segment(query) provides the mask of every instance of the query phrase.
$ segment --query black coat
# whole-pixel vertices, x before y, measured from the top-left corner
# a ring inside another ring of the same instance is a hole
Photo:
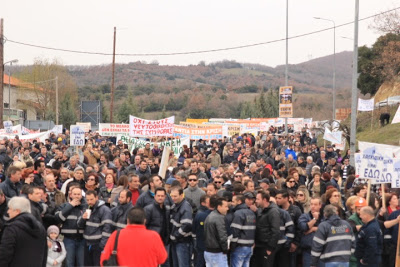
[[[47,249],[46,232],[42,225],[29,213],[23,213],[6,222],[3,232],[0,244],[0,266],[5,267],[10,266],[8,267],[33,266],[46,266],[47,256]]]

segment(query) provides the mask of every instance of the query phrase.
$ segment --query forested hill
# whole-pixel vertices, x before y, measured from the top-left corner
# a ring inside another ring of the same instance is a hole
[[[116,64],[115,73],[116,92],[115,97],[117,103],[122,103],[127,95],[131,95],[136,102],[137,112],[152,112],[164,110],[183,117],[188,114],[185,108],[189,102],[195,102],[195,98],[191,101],[192,94],[198,92],[203,96],[197,102],[206,101],[208,105],[206,109],[200,104],[198,108],[208,110],[216,108],[211,114],[192,114],[191,116],[219,115],[217,117],[240,117],[240,103],[244,101],[251,101],[261,92],[266,92],[270,89],[275,89],[284,84],[285,66],[278,66],[274,68],[257,64],[240,63],[233,61],[224,60],[224,61],[207,64],[200,62],[196,65],[182,66],[166,66],[160,65],[156,62],[134,62],[127,64]],[[296,98],[299,102],[295,112],[297,116],[307,116],[307,112],[311,113],[318,110],[310,106],[307,101],[315,102],[313,98],[319,98],[324,106],[324,99],[320,94],[327,94],[326,99],[331,99],[333,64],[333,55],[315,59],[302,63],[289,66],[289,84],[294,86]],[[81,99],[103,99],[106,103],[109,99],[111,79],[111,65],[99,65],[97,66],[67,66],[70,73],[76,80],[79,94]],[[352,52],[341,52],[336,55],[336,87],[339,92],[339,99],[341,89],[347,89],[351,87],[351,70]],[[216,101],[215,96],[221,101],[230,100],[234,105],[225,109],[221,107],[221,102]],[[323,116],[330,117],[329,113]],[[302,100],[302,96],[307,97]]]

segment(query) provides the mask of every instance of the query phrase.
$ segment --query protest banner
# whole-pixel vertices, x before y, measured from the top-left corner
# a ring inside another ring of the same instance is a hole
[[[342,131],[338,131],[334,132],[331,131],[327,128],[325,128],[325,130],[324,134],[323,139],[329,141],[333,144],[341,144],[342,142]]]
[[[270,126],[270,124],[266,122],[261,122],[260,125],[260,131],[265,132],[269,130]]]
[[[281,86],[279,90],[279,117],[284,118],[294,117],[293,116],[293,110],[292,97],[293,87],[291,86]]]
[[[85,132],[83,127],[78,125],[71,125],[70,128],[70,146],[83,146],[85,143]]]
[[[13,126],[12,121],[3,121],[4,129],[7,135],[8,134],[12,134],[13,130],[12,129]]]
[[[174,125],[175,117],[173,116],[164,119],[158,120],[147,120],[135,117],[130,115],[129,124],[129,135],[133,137],[150,137],[165,136],[169,136],[167,137],[173,136],[174,130]]]
[[[62,134],[63,130],[63,125],[56,125],[49,131],[52,132],[57,135],[60,134]]]
[[[162,177],[164,180],[166,177],[166,172],[168,167],[169,157],[170,151],[171,151],[169,147],[165,147],[163,151],[162,157],[161,159],[159,171],[158,175]]]
[[[374,109],[374,98],[368,99],[366,100],[358,98],[358,111],[373,111]]]
[[[394,118],[393,116],[393,120],[392,120],[391,124],[400,123],[400,104],[399,107],[396,112]]]
[[[9,128],[5,129],[0,129],[0,135],[19,135],[23,134],[22,129],[22,128],[21,124],[20,124],[13,126],[11,124],[11,129],[9,125],[7,127]]]
[[[400,146],[396,146],[390,145],[373,143],[360,141],[357,143],[359,144],[358,147],[360,150],[366,149],[367,148],[373,146],[377,147],[381,149],[391,149],[393,153],[393,157],[398,158],[400,158]]]
[[[192,128],[184,127],[179,125],[175,125],[173,136],[183,138],[187,137],[191,140],[213,140],[222,139],[222,126],[210,126],[206,128]]]
[[[84,130],[85,132],[89,132],[91,129],[91,122],[76,122],[76,125],[81,126]]]
[[[103,123],[99,123],[99,134],[102,136],[116,136],[119,134],[124,134],[129,135],[129,124],[123,124]]]
[[[400,158],[394,158],[393,169],[394,174],[392,178],[392,182],[391,187],[394,188],[400,188]]]
[[[35,140],[41,142],[45,142],[45,138],[46,140],[49,136],[50,131],[45,131],[47,132],[29,134],[25,135],[17,135],[19,136],[19,140],[23,143],[25,142],[29,142],[31,143]],[[9,138],[8,139],[8,140],[13,141],[15,140],[15,135],[0,135],[0,139],[2,139],[5,137]]]
[[[195,119],[187,118],[186,121],[187,123],[200,124],[210,121],[207,119]]]
[[[371,184],[391,183],[393,175],[393,150],[389,148],[385,147],[379,146],[379,144],[363,142],[359,142],[359,147],[361,151],[361,155],[359,173],[356,173],[362,178],[366,178],[371,179]]]
[[[188,145],[186,146],[190,147],[190,139],[188,138],[179,139],[175,139],[159,142],[151,142],[141,139],[133,137],[131,137],[127,135],[117,135],[117,143],[120,139],[124,144],[127,144],[130,151],[137,148],[144,148],[147,143],[150,143],[150,149],[153,149],[155,144],[157,144],[159,148],[164,147],[170,147],[175,156],[179,157],[179,155],[183,150],[183,145]]]

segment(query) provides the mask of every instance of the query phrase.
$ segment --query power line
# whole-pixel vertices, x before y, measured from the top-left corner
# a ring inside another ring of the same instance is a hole
[[[137,57],[144,56],[170,56],[179,55],[198,54],[215,52],[233,50],[246,48],[264,45],[274,43],[280,42],[286,40],[286,38],[279,39],[263,42],[244,45],[224,48],[212,49],[208,50],[192,51],[182,52],[160,53],[145,53],[141,54],[133,53],[119,53],[121,54],[116,53],[115,55],[120,56],[133,56]],[[13,43],[26,46],[50,50],[81,54],[100,55],[108,56],[112,56],[112,53],[97,52],[87,51],[83,51],[67,49],[57,48],[31,44],[13,40],[7,39],[7,41]],[[289,37],[288,39],[294,39],[303,37],[319,33],[333,29],[343,27],[354,23],[354,21],[340,24],[335,27],[330,27],[315,31],[302,34]],[[360,19],[358,21],[363,21],[383,14],[392,12],[400,9],[400,6],[392,9]]]

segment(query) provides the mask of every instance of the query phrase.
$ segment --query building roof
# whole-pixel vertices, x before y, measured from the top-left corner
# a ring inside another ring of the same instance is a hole
[[[3,79],[4,77],[3,82],[4,86],[8,85],[10,81],[10,85],[14,87],[17,87],[29,89],[38,89],[43,90],[43,88],[39,87],[35,87],[34,84],[26,82],[24,82],[12,76],[10,76],[10,80],[9,79],[9,76],[6,74],[4,74]]]

